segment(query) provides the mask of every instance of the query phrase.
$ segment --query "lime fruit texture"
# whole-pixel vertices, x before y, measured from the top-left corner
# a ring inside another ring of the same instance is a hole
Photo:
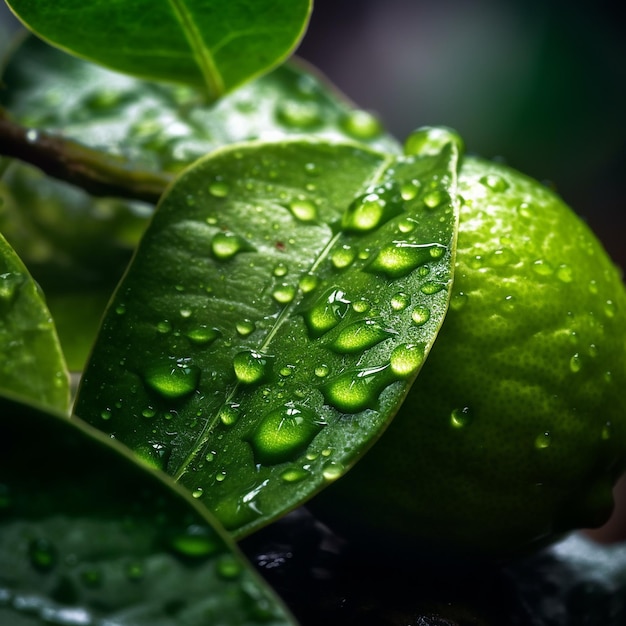
[[[527,552],[554,540],[571,529],[599,526],[609,517],[613,506],[612,488],[626,464],[626,295],[620,274],[588,227],[547,187],[500,164],[465,157],[458,177],[461,204],[457,257],[449,311],[429,357],[390,427],[350,472],[313,500],[315,510],[344,534],[384,533],[400,545],[414,544],[454,554],[501,558]]]

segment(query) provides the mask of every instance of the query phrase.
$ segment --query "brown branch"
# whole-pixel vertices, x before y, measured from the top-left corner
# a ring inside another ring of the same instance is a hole
[[[165,172],[154,172],[132,168],[126,161],[89,148],[74,141],[38,130],[25,128],[10,119],[5,110],[0,107],[0,155],[16,158],[38,168],[48,175],[75,185],[96,196],[110,196],[156,203],[169,183],[173,180],[173,175]]]

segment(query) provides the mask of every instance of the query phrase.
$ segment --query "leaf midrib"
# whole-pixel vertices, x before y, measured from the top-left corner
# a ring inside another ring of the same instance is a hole
[[[183,32],[192,50],[195,59],[203,76],[208,92],[209,97],[212,102],[224,93],[225,88],[223,78],[217,67],[214,57],[204,39],[201,33],[197,28],[192,14],[188,10],[184,0],[168,0],[173,11],[181,26]]]
[[[207,419],[206,424],[197,438],[193,448],[185,458],[176,471],[171,474],[175,481],[179,481],[187,471],[194,459],[204,448],[210,439],[210,435],[219,419],[220,410],[227,405],[236,394],[240,387],[240,383],[236,383],[212,418]],[[291,314],[300,304],[304,294],[299,289],[298,296],[283,308],[272,327],[264,338],[257,350],[261,353],[265,353],[279,330],[287,320],[291,318]],[[339,230],[328,242],[312,264],[305,272],[314,272],[328,256],[337,242],[344,234],[344,230]],[[362,185],[362,192],[372,185],[380,182],[395,158],[393,155],[386,155],[382,162],[371,177]]]

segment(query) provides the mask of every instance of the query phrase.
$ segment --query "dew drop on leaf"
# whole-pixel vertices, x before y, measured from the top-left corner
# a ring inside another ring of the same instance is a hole
[[[387,329],[381,325],[379,321],[367,319],[365,320],[359,320],[344,327],[331,344],[331,348],[336,351],[342,353],[350,353],[359,352],[369,348],[388,338],[394,334],[391,330]]]
[[[219,577],[224,580],[236,580],[242,574],[242,566],[232,555],[225,555],[217,562],[216,571]]]
[[[343,269],[351,265],[354,260],[356,256],[356,253],[352,247],[348,245],[343,245],[332,252],[331,257],[331,261],[333,265],[336,269]]]
[[[464,150],[464,142],[458,133],[452,129],[445,127],[425,126],[417,129],[409,134],[404,145],[404,153],[407,155],[435,155],[441,152],[444,146],[451,143],[455,145],[461,154]]]
[[[421,184],[418,180],[414,180],[403,184],[400,189],[400,193],[403,200],[409,201],[415,198],[420,190]]]
[[[426,295],[433,295],[443,290],[446,286],[446,284],[441,282],[435,281],[431,281],[423,284],[420,288],[421,292]]]
[[[298,284],[301,291],[306,294],[312,291],[316,288],[319,283],[319,278],[315,275],[311,273],[305,273],[299,280]]]
[[[382,127],[378,119],[373,115],[366,111],[357,109],[349,112],[341,122],[341,126],[346,133],[355,139],[364,140],[372,139],[378,136],[382,131]]]
[[[289,203],[288,207],[293,216],[298,220],[302,222],[315,222],[318,218],[318,213],[317,208],[312,201],[304,199],[296,200]]]
[[[239,405],[235,404],[227,404],[220,408],[218,416],[222,424],[226,426],[230,426],[234,425],[237,421],[239,417]]]
[[[402,292],[398,292],[392,296],[390,301],[391,307],[393,311],[398,312],[403,311],[409,305],[410,301],[410,297],[406,293]]]
[[[469,407],[466,406],[461,408],[457,408],[452,411],[450,417],[450,423],[453,428],[458,429],[462,428],[466,426],[470,423],[471,419],[471,411]]]
[[[236,254],[245,250],[252,250],[251,246],[243,239],[234,233],[227,231],[215,233],[211,241],[211,250],[214,256],[219,260],[228,260],[235,256]]]
[[[535,444],[535,448],[539,450],[546,449],[551,445],[551,435],[549,431],[546,431],[539,434],[536,438],[534,444]]]
[[[367,271],[374,273],[380,273],[392,278],[398,278],[406,275],[417,268],[427,263],[441,258],[445,252],[446,248],[439,244],[418,244],[405,241],[395,241],[380,249],[372,261],[367,267]]]
[[[283,100],[278,105],[276,111],[276,117],[279,122],[290,128],[310,128],[319,125],[322,121],[322,117],[319,105],[314,101]]]
[[[233,365],[236,377],[239,382],[245,384],[253,384],[261,382],[268,374],[271,366],[272,357],[263,354],[254,350],[246,350],[237,353],[233,359]]]
[[[280,304],[287,304],[291,302],[295,296],[297,291],[295,287],[286,283],[282,283],[273,289],[272,296],[275,301]]]
[[[402,211],[401,197],[392,185],[382,185],[373,188],[354,200],[343,215],[341,225],[343,229],[349,232],[364,233],[377,228]]]
[[[171,546],[174,551],[185,557],[206,557],[220,551],[221,546],[214,533],[207,528],[196,525],[191,525],[184,533],[174,536],[171,542]]]
[[[509,183],[505,179],[500,176],[496,174],[489,174],[480,178],[479,182],[486,187],[492,191],[500,193],[506,191],[509,187]]]
[[[209,193],[213,196],[217,198],[223,198],[227,196],[230,190],[229,185],[223,181],[217,180],[209,185]]]
[[[582,360],[579,354],[575,353],[570,359],[569,364],[570,371],[574,373],[578,373],[582,367]]]
[[[321,387],[326,403],[345,413],[356,413],[369,408],[374,408],[377,404],[379,395],[394,379],[389,364],[361,369],[350,369],[334,377]]]
[[[190,364],[188,359],[182,359],[174,360],[172,359],[163,363],[158,363],[148,368],[145,373],[144,377],[146,385],[163,397],[173,399],[181,398],[188,395],[197,389],[201,371],[199,367]]]
[[[19,287],[26,281],[22,274],[15,272],[9,272],[7,273],[0,274],[0,301],[10,302],[15,296]]]
[[[390,364],[392,373],[399,378],[405,378],[415,374],[424,361],[424,350],[423,346],[414,344],[401,344],[394,349],[390,357]]]
[[[241,337],[245,337],[251,334],[256,328],[256,326],[254,322],[248,319],[244,319],[236,323],[236,331]]]
[[[285,470],[280,474],[280,478],[286,483],[293,484],[301,481],[311,476],[311,472],[303,467],[293,467]]]
[[[311,308],[304,312],[304,318],[310,334],[314,338],[319,337],[338,325],[350,308],[350,301],[346,298],[345,294],[342,290],[333,287],[324,292]]]
[[[340,462],[332,461],[327,461],[322,468],[322,475],[326,481],[333,481],[341,477],[344,472],[344,466]]]
[[[287,461],[293,460],[305,450],[325,424],[312,410],[289,401],[288,403],[271,410],[262,417],[261,421],[250,438],[250,444],[253,450],[255,461],[264,465],[273,465]]]
[[[449,194],[445,191],[440,189],[436,189],[431,191],[424,195],[423,200],[424,204],[430,209],[434,209],[449,201],[450,199]]]
[[[220,336],[220,331],[216,328],[209,327],[205,325],[200,325],[197,327],[189,330],[186,335],[190,342],[197,345],[203,345],[205,346],[210,344]]]

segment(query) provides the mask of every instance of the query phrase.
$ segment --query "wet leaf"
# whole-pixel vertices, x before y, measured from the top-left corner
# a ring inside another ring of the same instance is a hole
[[[401,157],[371,151],[358,145],[296,140],[267,144],[243,144],[219,151],[189,168],[165,196],[109,309],[79,391],[76,414],[127,444],[147,462],[165,470],[192,491],[235,535],[242,535],[289,510],[347,470],[381,432],[392,417],[430,349],[447,308],[456,225],[455,194],[456,152],[451,144],[435,154]]]
[[[253,8],[247,0],[232,0],[226,3],[220,0],[137,0],[131,3],[109,2],[105,0],[93,0],[87,4],[81,0],[58,0],[52,5],[45,0],[8,0],[7,4],[28,27],[42,38],[67,51],[124,73],[151,79],[203,86],[210,100],[214,100],[246,81],[276,66],[289,56],[301,37],[308,21],[311,5],[310,0],[255,0]]]
[[[145,467],[109,438],[76,420],[70,420],[0,397],[0,416],[3,434],[0,461],[0,623],[5,624],[75,624],[158,625],[166,626],[222,623],[236,625],[270,624],[275,626],[295,623],[272,592],[263,584],[222,531],[213,526],[212,519],[166,477]]]
[[[62,411],[67,411],[69,406],[69,388],[67,371],[53,322],[41,291],[22,262],[1,234],[0,237],[0,388]]]

